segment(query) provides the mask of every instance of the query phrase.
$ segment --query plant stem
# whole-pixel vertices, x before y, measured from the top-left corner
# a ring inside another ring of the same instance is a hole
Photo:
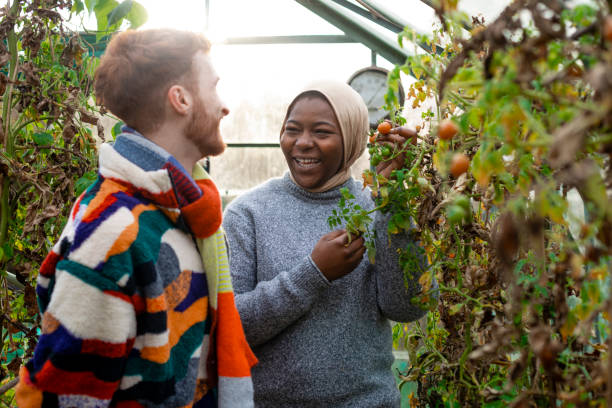
[[[14,134],[11,129],[11,108],[14,82],[17,74],[18,56],[18,49],[17,45],[18,39],[13,25],[8,33],[7,40],[9,55],[9,69],[8,73],[9,81],[2,102],[2,123],[4,126],[4,133],[3,148],[0,152],[12,159],[14,155],[13,142],[14,144]],[[6,242],[8,233],[9,205],[9,193],[10,181],[7,176],[0,176],[0,187],[1,191],[0,202],[0,249]],[[20,9],[20,0],[14,0],[13,3],[7,2],[7,8],[10,4],[8,19],[18,17]],[[4,271],[4,265],[6,261],[3,258],[0,262],[0,270]],[[4,341],[0,346],[0,356],[4,354]],[[2,283],[6,290],[6,281],[2,278]]]
[[[608,407],[612,407],[612,375],[610,375],[610,370],[608,370],[607,389],[607,399],[606,397]],[[608,367],[612,367],[612,352],[608,351]],[[608,314],[612,313],[612,301],[608,300]],[[612,336],[610,336],[608,340],[608,350],[612,350]]]
[[[0,395],[2,395],[12,388],[16,386],[19,380],[19,378],[18,377],[11,380],[5,384],[0,387]]]
[[[451,228],[453,236],[455,239],[456,251],[456,255],[460,257],[459,253],[460,245],[461,241],[455,228]],[[463,274],[461,270],[460,269],[462,268],[456,268],[457,270],[457,276],[459,288],[463,286]]]
[[[11,109],[13,89],[13,84],[16,78],[18,61],[18,54],[17,45],[18,39],[13,26],[8,34],[8,47],[10,56],[9,65],[9,82],[5,91],[3,102],[3,107],[2,118],[4,126],[4,149],[9,156],[12,156],[13,152],[12,148],[13,140],[13,134],[10,127],[11,117]],[[17,17],[20,4],[18,0],[14,0],[14,1],[9,10],[10,17]]]
[[[0,177],[1,194],[0,199],[0,248],[6,242],[8,231],[9,207],[9,188],[10,184],[9,180],[5,177]],[[4,261],[0,261],[0,270],[3,269]]]
[[[417,331],[429,349],[431,351],[439,357],[444,363],[448,364],[448,360],[439,352],[435,346],[430,344],[428,337],[424,331],[422,329],[419,321],[416,321],[415,324]]]
[[[468,295],[457,288],[453,287],[448,287],[440,283],[438,285],[440,290],[455,293],[465,298],[465,299],[475,303],[477,305],[482,308],[486,308],[487,307],[497,311],[499,310],[499,308],[491,304],[487,303],[483,303],[479,300]]]
[[[473,104],[462,97],[457,93],[448,90],[447,94],[447,98],[457,105],[459,105],[462,110],[464,110],[468,107],[472,106]]]
[[[465,323],[465,328],[464,337],[466,345],[464,350],[460,358],[459,363],[459,367],[460,373],[459,377],[463,382],[464,366],[465,362],[469,354],[472,350],[471,324],[471,320],[468,316]]]
[[[20,123],[16,124],[13,131],[15,134],[22,130],[23,128],[32,123],[36,123],[41,122],[44,120],[52,119],[56,119],[52,116],[44,116],[29,120],[23,123]]]
[[[433,149],[430,148],[428,149],[422,149],[420,153],[419,152],[419,156],[411,168],[409,173],[411,173],[416,170],[418,166],[420,166],[421,163],[425,153],[428,152],[429,152]]]
[[[11,109],[13,86],[17,71],[18,57],[17,42],[17,38],[13,26],[8,35],[8,46],[10,55],[9,68],[9,82],[5,91],[3,102],[2,119],[4,126],[4,155],[12,158],[14,153],[13,144],[14,135],[10,128],[11,116]],[[3,176],[0,180],[1,197],[0,195],[0,248],[6,241],[8,230],[9,204],[9,190],[10,180]],[[9,11],[10,17],[15,17],[18,13],[20,4],[19,0],[14,0]],[[3,264],[0,260],[0,269]]]

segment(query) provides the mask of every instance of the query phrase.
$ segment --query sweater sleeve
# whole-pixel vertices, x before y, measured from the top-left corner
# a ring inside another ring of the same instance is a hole
[[[377,302],[383,315],[391,320],[399,322],[407,322],[416,320],[423,316],[427,311],[412,303],[412,298],[420,293],[421,287],[418,281],[424,270],[428,267],[426,258],[422,251],[418,251],[418,245],[413,234],[405,233],[388,235],[387,228],[390,215],[377,212],[375,216],[374,227],[376,234],[375,244],[376,248],[376,257],[374,267],[376,275]],[[416,261],[416,267],[404,274],[400,267],[399,251],[411,251]]]
[[[248,341],[251,346],[258,346],[270,340],[309,311],[319,295],[327,289],[330,285],[309,256],[303,259],[291,270],[283,271],[270,280],[257,282],[257,260],[255,226],[251,216],[245,209],[230,209],[225,212],[224,224],[230,251],[230,267],[236,298],[236,303]]]
[[[136,316],[132,301],[115,282],[101,273],[69,260],[60,260],[55,266],[55,278],[51,280],[39,276],[37,292],[51,292],[48,303],[42,316],[42,332],[33,357],[22,369],[16,395],[17,404],[21,407],[64,406],[91,406],[102,407],[109,406],[122,377],[126,361],[136,334]]]

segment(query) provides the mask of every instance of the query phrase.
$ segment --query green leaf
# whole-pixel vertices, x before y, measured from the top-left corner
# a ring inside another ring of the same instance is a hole
[[[395,213],[392,218],[397,226],[402,229],[406,230],[410,230],[412,227],[412,225],[409,214],[405,213]]]
[[[464,81],[471,81],[476,80],[480,78],[480,71],[473,67],[468,67],[470,68],[462,68],[457,74],[454,79],[454,80],[459,82]]]
[[[462,304],[464,303],[460,303],[453,305],[449,310],[449,315],[454,315],[458,313],[464,305]]]
[[[134,29],[139,27],[145,23],[148,19],[148,14],[145,8],[139,3],[134,1],[132,7],[130,11],[126,17],[130,23],[130,27]]]
[[[3,258],[5,261],[9,260],[13,257],[14,253],[13,251],[13,247],[7,242],[2,246],[3,252]]]
[[[373,242],[371,241],[367,241],[365,245],[367,249],[368,258],[370,263],[375,265],[376,248]]]
[[[114,0],[105,0],[101,1],[99,0],[95,8],[95,12],[97,23],[97,28],[98,32],[96,35],[96,40],[99,41],[104,36],[118,28],[117,25],[110,26],[108,23],[108,18],[110,14],[115,8],[119,6],[118,2]]]
[[[353,194],[347,189],[349,188],[343,187],[345,188],[341,188],[340,192],[341,192],[343,198],[347,200],[350,200],[355,198]]]
[[[82,12],[85,8],[85,6],[82,0],[75,0],[73,4],[73,6],[71,12],[78,14]]]
[[[93,12],[97,5],[98,4],[98,0],[85,0],[85,4],[90,14]]]
[[[121,132],[121,127],[125,125],[126,124],[122,121],[118,121],[112,128],[111,130],[111,134],[115,139]]]
[[[94,183],[97,178],[97,176],[96,172],[92,171],[88,172],[87,172],[75,182],[75,194],[78,196],[84,192],[90,185]]]
[[[37,132],[32,135],[33,140],[37,145],[42,146],[49,146],[53,144],[54,140],[54,138],[52,134],[48,132]]]
[[[514,192],[515,186],[514,177],[510,174],[505,172],[501,172],[498,176],[502,184],[507,188],[510,193]]]
[[[108,14],[107,21],[107,28],[115,25],[121,22],[127,15],[132,9],[133,0],[125,0],[116,7]]]
[[[461,207],[457,205],[453,204],[446,209],[446,214],[447,218],[451,224],[455,224],[460,222],[467,218],[468,217],[468,213]]]
[[[457,205],[462,208],[467,212],[470,212],[471,208],[471,206],[470,199],[464,195],[463,194],[459,194],[454,200],[454,204]]]
[[[388,224],[388,233],[391,234],[395,234],[399,233],[399,229],[397,225],[394,221],[395,220],[391,219]]]

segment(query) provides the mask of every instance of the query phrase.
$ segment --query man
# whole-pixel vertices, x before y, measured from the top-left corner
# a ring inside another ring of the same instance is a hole
[[[229,112],[216,93],[217,76],[208,55],[209,42],[198,34],[173,30],[150,30],[119,33],[110,43],[95,74],[95,90],[98,101],[127,124],[114,143],[100,146],[98,180],[76,201],[62,235],[42,265],[36,287],[42,314],[42,333],[32,360],[21,370],[16,400],[20,407],[58,406],[63,407],[183,407],[244,407],[253,406],[250,367],[257,361],[247,345],[234,302],[221,223],[221,201],[217,190],[197,161],[203,157],[223,153],[225,146],[219,131],[220,120]]]

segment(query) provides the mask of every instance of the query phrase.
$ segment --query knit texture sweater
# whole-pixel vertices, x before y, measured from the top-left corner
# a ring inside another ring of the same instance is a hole
[[[119,135],[114,145],[107,144],[100,146],[100,167],[98,179],[76,202],[60,239],[42,265],[38,280],[37,291],[42,317],[42,333],[33,357],[22,370],[17,391],[17,401],[20,407],[184,407],[252,407],[252,385],[249,368],[255,360],[246,343],[231,291],[210,287],[212,270],[205,270],[206,263],[196,245],[218,234],[221,223],[221,207],[219,195],[211,180],[194,180],[171,155],[133,131]],[[212,293],[216,295],[214,304],[209,300]]]
[[[374,205],[369,192],[353,179],[334,189],[321,193],[311,193],[297,186],[286,174],[283,178],[271,180],[236,199],[225,209],[224,224],[230,250],[230,265],[236,296],[236,301],[248,341],[260,362],[252,372],[255,391],[255,406],[261,407],[400,407],[400,398],[391,369],[393,360],[391,327],[388,319],[401,322],[413,321],[426,313],[411,303],[412,297],[420,291],[417,273],[406,283],[398,262],[398,249],[407,247],[413,240],[409,234],[387,236],[387,218],[377,213],[374,224],[377,232],[375,265],[370,264],[366,257],[350,274],[330,283],[318,269],[309,256],[315,244],[329,229],[327,218],[337,206],[343,186],[349,189],[361,207],[371,209]],[[426,261],[420,257],[423,267]]]

